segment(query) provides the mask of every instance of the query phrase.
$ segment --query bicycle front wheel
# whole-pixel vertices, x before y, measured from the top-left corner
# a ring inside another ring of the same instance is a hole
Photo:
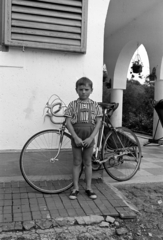
[[[102,152],[102,158],[105,159],[109,159],[105,162],[104,163],[104,167],[107,173],[114,179],[118,181],[125,181],[130,179],[135,175],[138,170],[140,166],[142,153],[141,152],[141,147],[139,141],[137,137],[132,131],[128,129],[123,127],[120,127],[115,130],[111,130],[107,135],[103,145]]]
[[[40,132],[39,132],[32,136],[26,143],[23,148],[21,152],[20,159],[20,168],[23,176],[27,183],[36,190],[37,190],[43,193],[58,193],[64,191],[68,189],[73,185],[72,178],[72,169],[73,159],[71,145],[71,137],[69,133],[64,132],[62,142],[61,144],[61,136],[59,130],[45,130]]]

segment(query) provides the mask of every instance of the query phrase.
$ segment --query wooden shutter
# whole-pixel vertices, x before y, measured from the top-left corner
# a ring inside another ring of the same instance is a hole
[[[6,17],[5,22],[6,23],[5,30],[5,44],[9,46],[16,46],[37,48],[81,52],[86,52],[86,36],[87,14],[87,6],[88,0],[21,0],[6,0],[5,3],[5,13]]]

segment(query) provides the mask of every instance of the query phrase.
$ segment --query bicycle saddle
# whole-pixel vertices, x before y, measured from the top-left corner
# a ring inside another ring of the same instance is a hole
[[[115,102],[111,103],[106,103],[98,102],[98,104],[103,108],[101,109],[115,110],[118,108],[119,104],[120,103],[113,103]]]

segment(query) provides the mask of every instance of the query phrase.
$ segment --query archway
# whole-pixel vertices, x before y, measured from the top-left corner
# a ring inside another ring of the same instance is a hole
[[[115,112],[111,119],[112,123],[117,127],[118,126],[122,126],[122,116],[123,96],[123,90],[126,89],[126,84],[129,66],[133,56],[137,49],[141,44],[140,42],[139,44],[135,41],[130,41],[124,46],[117,57],[117,62],[116,60],[115,67],[113,72],[113,76],[111,80],[111,93],[110,100],[113,102],[117,102],[119,103],[119,107],[118,108]],[[105,54],[104,61],[106,64],[106,66],[110,64],[109,63],[110,59],[108,58],[107,54]]]

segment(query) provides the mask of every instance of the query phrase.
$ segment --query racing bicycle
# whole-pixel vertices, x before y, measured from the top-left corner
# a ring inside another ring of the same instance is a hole
[[[73,159],[71,147],[71,136],[66,127],[64,115],[63,113],[67,105],[55,94],[56,98],[52,102],[48,101],[45,107],[46,111],[45,117],[49,117],[51,122],[60,126],[56,129],[49,129],[38,132],[29,138],[22,149],[20,156],[20,170],[25,180],[31,187],[40,192],[53,194],[62,192],[72,187],[73,186],[72,175],[72,169]],[[102,166],[110,177],[117,181],[126,181],[132,178],[136,173],[139,170],[142,156],[140,143],[136,135],[130,129],[122,127],[114,127],[111,122],[110,119],[113,113],[118,107],[119,103],[99,103],[103,111],[102,123],[98,135],[97,143],[92,156],[92,167],[95,171],[99,170]],[[82,165],[80,176],[81,176],[83,169]],[[55,121],[56,118],[60,120]]]

